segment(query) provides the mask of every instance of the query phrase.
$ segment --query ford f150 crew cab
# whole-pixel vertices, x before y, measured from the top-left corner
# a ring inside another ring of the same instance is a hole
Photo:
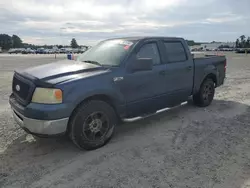
[[[16,122],[27,132],[36,136],[69,135],[73,142],[80,148],[89,150],[98,148],[106,144],[112,137],[115,127],[122,119],[136,117],[154,113],[161,109],[178,105],[192,96],[195,104],[201,107],[208,106],[212,102],[216,88],[224,83],[226,71],[226,58],[222,56],[209,56],[201,58],[193,58],[186,41],[181,38],[159,37],[130,37],[124,38],[109,39],[101,42],[83,54],[78,57],[76,61],[64,60],[23,70],[15,71],[13,78],[12,91],[9,100]]]

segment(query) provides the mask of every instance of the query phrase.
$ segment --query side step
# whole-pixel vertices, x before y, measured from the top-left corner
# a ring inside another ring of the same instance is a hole
[[[174,108],[185,105],[189,102],[185,101],[187,102],[184,102],[171,108],[166,108],[156,111],[158,112],[152,113],[151,113],[140,116],[132,118],[127,118],[121,120],[124,122],[133,122],[138,120],[147,118],[160,113],[165,112]]]

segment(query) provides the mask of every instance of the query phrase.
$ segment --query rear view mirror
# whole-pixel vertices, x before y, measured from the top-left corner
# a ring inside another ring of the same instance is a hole
[[[135,72],[139,71],[143,71],[152,70],[153,68],[153,60],[150,58],[137,58],[133,63],[132,70]]]

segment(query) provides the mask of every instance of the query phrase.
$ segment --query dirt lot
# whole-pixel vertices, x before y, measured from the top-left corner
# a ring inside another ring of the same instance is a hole
[[[216,90],[216,96],[212,105],[207,108],[199,108],[189,104],[156,115],[136,122],[124,124],[118,128],[116,136],[110,143],[101,149],[89,152],[80,151],[66,139],[47,139],[35,140],[32,136],[27,134],[14,123],[8,103],[8,99],[11,89],[11,81],[14,69],[27,67],[52,61],[54,57],[40,56],[0,56],[0,187],[58,187],[62,188],[77,187],[134,187],[193,188],[197,187],[208,188],[243,188],[250,187],[250,89],[250,56],[227,53],[228,63],[228,72],[226,82],[224,86]]]

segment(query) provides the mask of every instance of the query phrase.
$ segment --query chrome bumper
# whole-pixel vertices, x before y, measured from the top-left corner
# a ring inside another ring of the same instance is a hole
[[[65,132],[66,132],[68,122],[69,118],[65,118],[56,120],[41,120],[33,119],[25,117],[21,114],[14,110],[13,111],[13,116],[18,125],[22,128],[29,133],[44,135],[54,135],[61,134]]]

